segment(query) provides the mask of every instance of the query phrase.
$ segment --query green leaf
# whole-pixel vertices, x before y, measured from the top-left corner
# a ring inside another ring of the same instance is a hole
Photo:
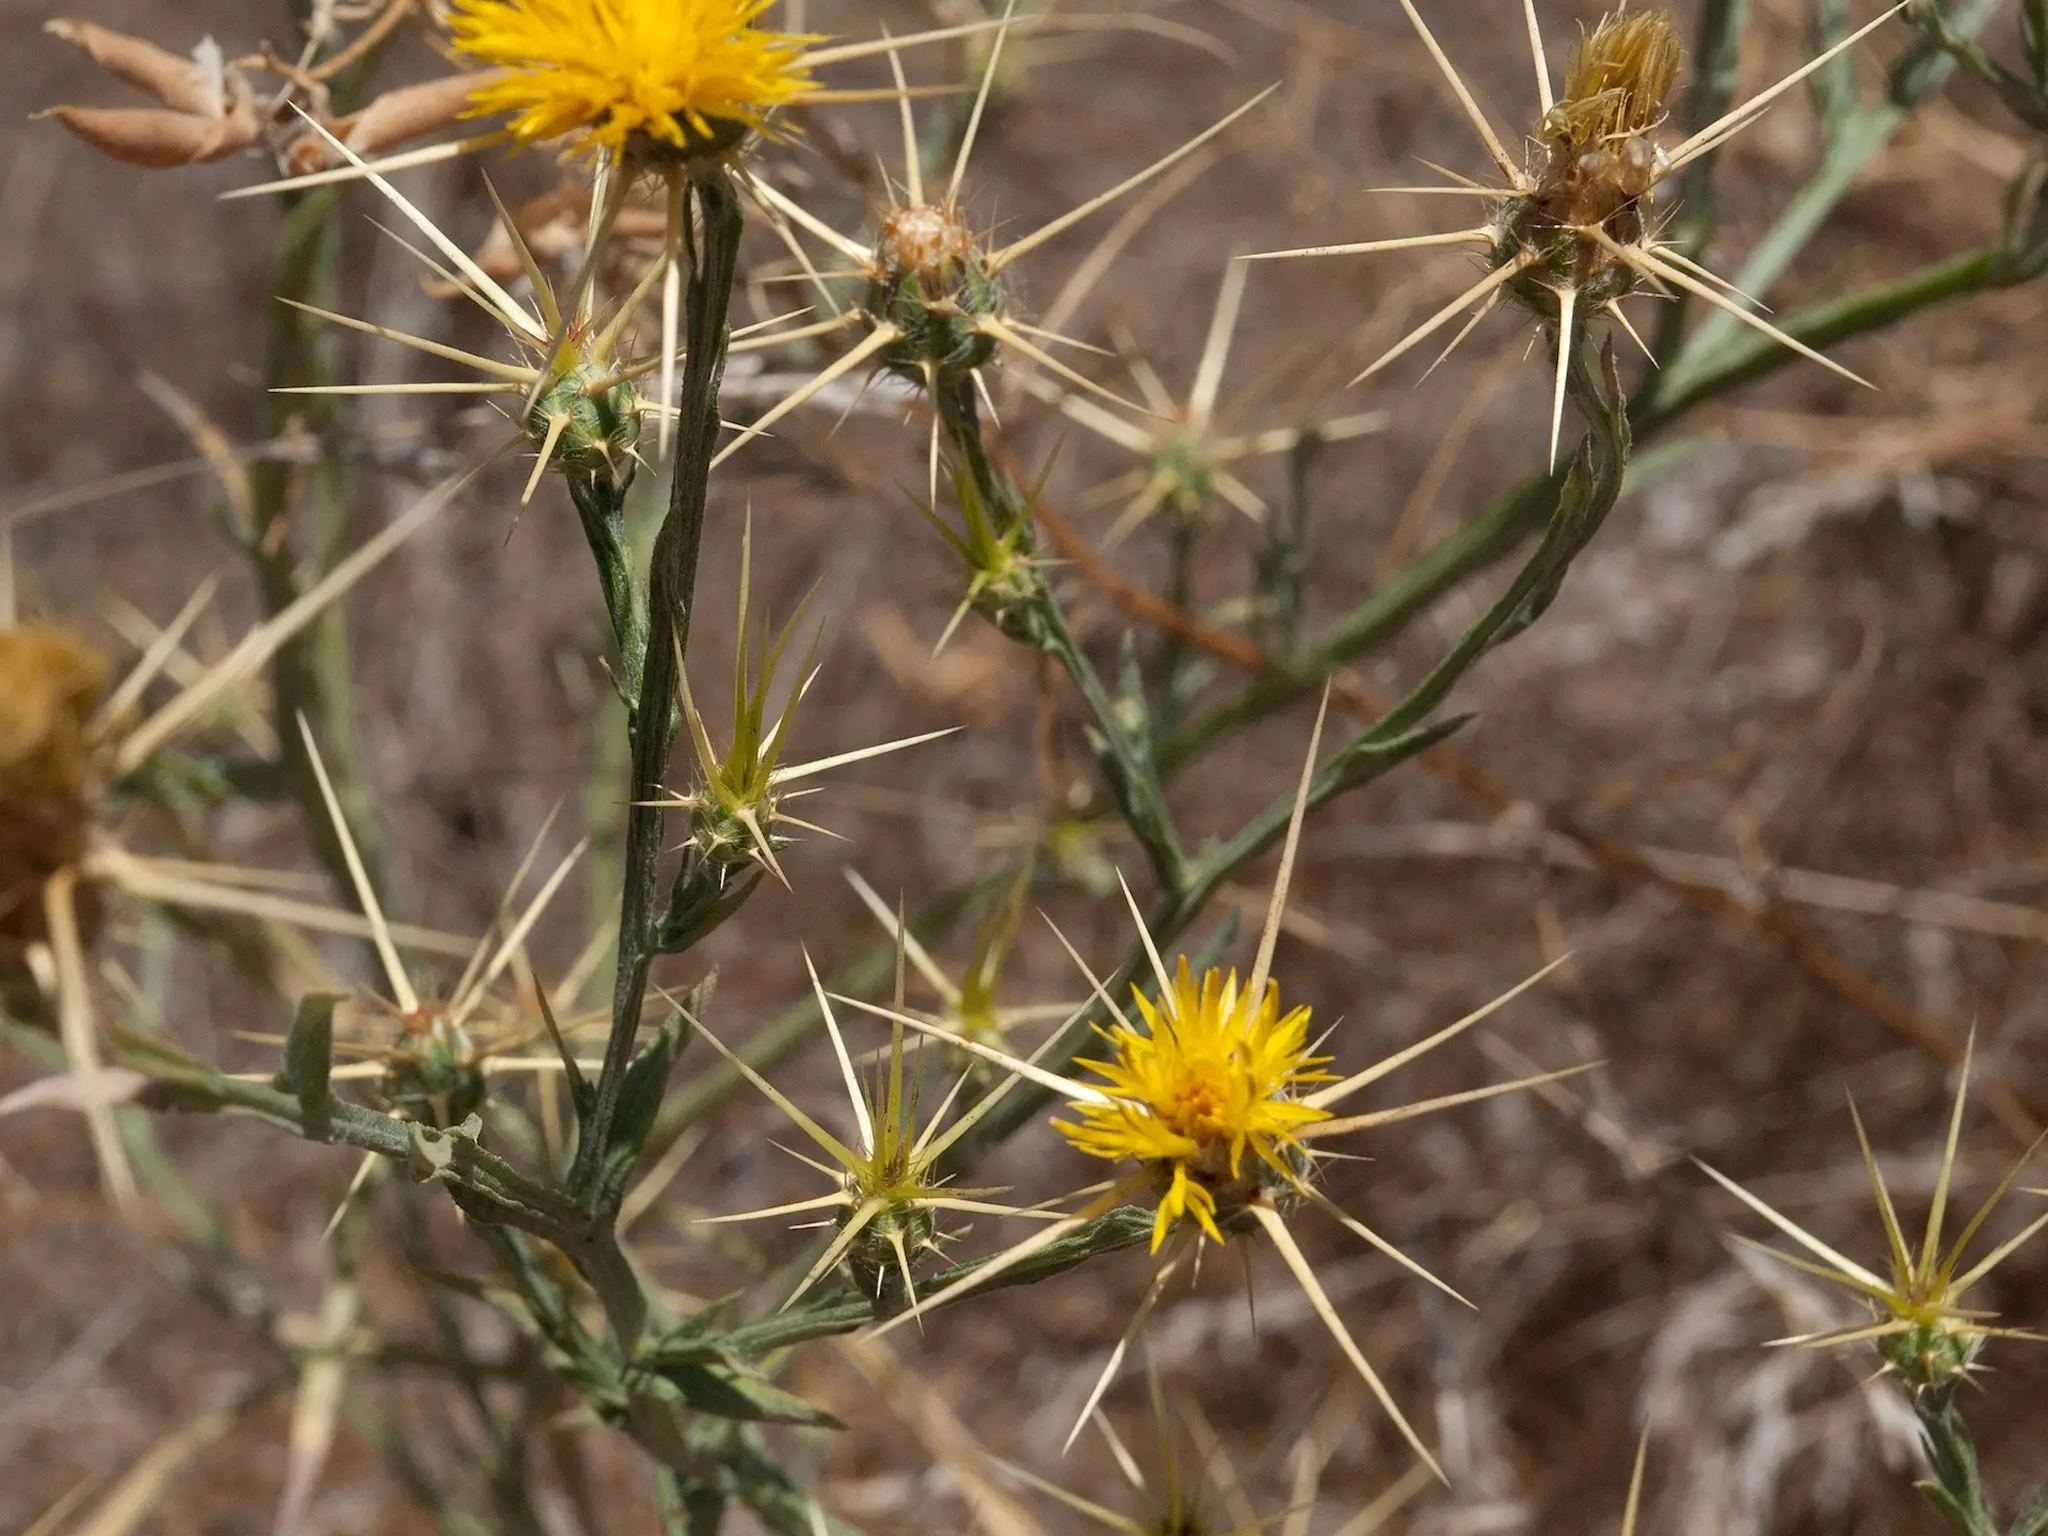
[[[623,1079],[607,1146],[603,1150],[598,1173],[598,1209],[615,1213],[662,1105],[670,1075],[687,1039],[681,1010],[665,1020],[653,1039],[630,1064]],[[691,993],[685,1005],[692,1016],[700,1016],[698,1010],[709,998],[710,980]]]
[[[536,987],[537,1002],[546,1030],[563,1066],[564,1077],[580,1127],[586,1122],[596,1103],[596,1090],[586,1077],[568,1045],[555,1017],[545,987]]]
[[[732,1420],[833,1429],[845,1428],[836,1417],[764,1379],[726,1367],[706,1365],[677,1365],[662,1368],[658,1374],[680,1393],[685,1403],[697,1412]]]
[[[272,1081],[276,1090],[296,1095],[303,1114],[306,1138],[326,1141],[332,1114],[333,1013],[343,999],[339,994],[315,993],[302,997],[284,1045],[282,1062]]]

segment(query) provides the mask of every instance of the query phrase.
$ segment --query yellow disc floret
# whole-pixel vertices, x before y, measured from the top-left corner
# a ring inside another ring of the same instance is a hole
[[[769,112],[816,89],[803,57],[808,37],[762,30],[753,25],[771,0],[455,0],[450,24],[456,45],[469,59],[505,71],[478,88],[472,99],[476,114],[509,113],[511,133],[530,143],[579,134],[585,144],[621,154],[634,142],[687,153],[728,143],[745,129],[761,129]]]
[[[1108,1160],[1130,1159],[1151,1165],[1164,1186],[1153,1231],[1155,1252],[1179,1218],[1190,1216],[1219,1243],[1218,1196],[1238,1202],[1257,1194],[1261,1167],[1282,1185],[1298,1183],[1303,1152],[1295,1132],[1329,1114],[1294,1097],[1304,1085],[1330,1080],[1319,1068],[1326,1059],[1308,1054],[1308,1007],[1281,1014],[1278,985],[1269,984],[1257,1000],[1241,989],[1237,973],[1209,969],[1198,985],[1184,956],[1171,987],[1157,1004],[1135,992],[1144,1032],[1122,1024],[1103,1034],[1115,1056],[1086,1064],[1102,1079],[1107,1101],[1081,1101],[1071,1106],[1082,1123],[1054,1123],[1080,1151]],[[1245,1168],[1247,1150],[1256,1164]]]

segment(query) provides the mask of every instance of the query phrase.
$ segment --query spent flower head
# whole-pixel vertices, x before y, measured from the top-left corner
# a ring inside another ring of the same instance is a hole
[[[1218,417],[1221,389],[1241,311],[1247,268],[1236,261],[1227,265],[1187,398],[1175,400],[1149,363],[1132,356],[1127,365],[1150,409],[1137,416],[1115,411],[1030,375],[1025,387],[1053,404],[1074,422],[1138,458],[1138,466],[1086,493],[1082,506],[1121,502],[1121,508],[1103,541],[1113,545],[1157,513],[1165,512],[1185,522],[1202,515],[1220,499],[1255,522],[1265,523],[1271,509],[1238,473],[1238,466],[1253,459],[1292,452],[1306,440],[1341,441],[1379,431],[1388,419],[1385,411],[1352,414],[1308,427],[1283,426],[1248,432],[1226,430]]]
[[[831,1159],[831,1165],[802,1160],[832,1177],[836,1187],[825,1195],[755,1211],[703,1219],[708,1224],[743,1222],[788,1215],[834,1211],[835,1236],[784,1303],[786,1309],[843,1262],[864,1291],[880,1300],[892,1284],[901,1286],[895,1300],[919,1310],[915,1271],[919,1258],[941,1252],[947,1236],[940,1223],[949,1214],[1013,1216],[1058,1223],[1057,1213],[994,1203],[1005,1190],[954,1188],[940,1166],[950,1149],[1022,1080],[1008,1073],[948,1125],[946,1121],[971,1076],[963,1072],[928,1119],[921,1117],[923,1050],[907,1050],[903,1024],[892,1025],[890,1044],[863,1084],[825,990],[807,953],[808,974],[845,1084],[856,1130],[852,1145],[831,1133],[693,1020],[696,1029]],[[901,1009],[905,947],[899,943],[896,997]]]
[[[1993,1314],[1964,1305],[1967,1295],[2048,1224],[2048,1215],[2034,1220],[1965,1269],[1967,1249],[2048,1137],[2035,1140],[1954,1238],[1945,1244],[1944,1226],[1953,1183],[1974,1048],[1974,1031],[1965,1055],[1931,1203],[1919,1242],[1910,1242],[1852,1099],[1849,1107],[1888,1247],[1883,1269],[1866,1266],[1846,1256],[1713,1168],[1700,1164],[1704,1172],[1812,1256],[1801,1257],[1738,1235],[1736,1240],[1798,1270],[1840,1285],[1860,1298],[1871,1311],[1871,1322],[1777,1341],[1814,1349],[1874,1342],[1885,1363],[1915,1394],[1951,1388],[1974,1368],[1985,1342],[1996,1337],[2048,1343],[2048,1336],[1991,1324]]]
[[[1443,1474],[1342,1321],[1291,1231],[1287,1216],[1303,1203],[1320,1209],[1392,1261],[1462,1302],[1462,1297],[1364,1223],[1339,1208],[1314,1182],[1323,1138],[1398,1122],[1584,1072],[1591,1064],[1376,1111],[1336,1117],[1334,1107],[1475,1024],[1532,985],[1556,963],[1461,1020],[1355,1074],[1336,1080],[1308,1037],[1308,1009],[1281,1010],[1271,968],[1313,778],[1322,725],[1320,715],[1294,802],[1258,951],[1247,982],[1209,968],[1198,983],[1185,959],[1170,974],[1126,885],[1143,959],[1157,990],[1151,998],[1134,984],[1135,1021],[1123,1011],[1070,944],[1066,946],[1112,1024],[1096,1031],[1112,1055],[1082,1063],[1094,1083],[965,1039],[959,1046],[1064,1096],[1077,1120],[1053,1122],[1077,1149],[1125,1168],[1109,1185],[1080,1192],[1084,1202],[1071,1216],[1015,1244],[930,1299],[934,1305],[965,1293],[1126,1200],[1149,1199],[1154,1211],[1155,1276],[1074,1427],[1086,1421],[1173,1273],[1196,1257],[1205,1241],[1262,1236],[1272,1243],[1338,1346],[1423,1462]],[[915,1016],[844,999],[932,1036],[942,1032]]]
[[[513,906],[554,819],[549,816],[507,887],[495,920],[471,951],[461,976],[444,997],[419,988],[400,955],[396,936],[365,867],[310,729],[301,717],[301,734],[388,988],[387,995],[367,997],[369,1014],[388,1023],[379,1041],[354,1045],[350,1053],[369,1058],[364,1070],[381,1078],[382,1095],[408,1117],[443,1127],[460,1123],[483,1104],[487,1063],[537,1039],[540,1030],[516,1025],[520,1011],[502,1005],[493,989],[522,956],[528,937],[586,850],[588,839],[577,842],[521,910]],[[540,1010],[553,1028],[544,1000]],[[560,1062],[542,1062],[549,1071]]]
[[[109,662],[101,652],[64,630],[44,623],[0,629],[0,950],[43,937],[41,888],[52,874],[83,857],[103,774],[93,722],[109,680]]]
[[[843,873],[863,903],[901,949],[913,969],[939,995],[940,1009],[923,1015],[928,1021],[962,1038],[1008,1048],[1014,1030],[1038,1022],[1067,1019],[1075,1012],[1072,1003],[1005,1005],[1000,1000],[1002,975],[1021,922],[1033,880],[1035,858],[1027,856],[998,900],[978,923],[971,955],[957,982],[944,971],[897,912],[891,909],[859,873],[850,868]],[[987,1064],[969,1057],[973,1065],[984,1068]]]
[[[1445,356],[1505,298],[1512,298],[1550,327],[1557,345],[1550,456],[1555,463],[1570,370],[1587,323],[1604,314],[1635,335],[1619,303],[1636,292],[1685,292],[1860,385],[1867,382],[1761,319],[1742,296],[1674,245],[1661,241],[1655,208],[1658,191],[1671,177],[1760,118],[1778,98],[1894,16],[1905,1],[1668,150],[1657,138],[1683,55],[1673,19],[1661,10],[1609,13],[1584,36],[1567,70],[1564,93],[1555,95],[1533,0],[1523,0],[1540,103],[1527,164],[1515,161],[1411,0],[1400,2],[1505,184],[1491,187],[1451,173],[1451,184],[1376,190],[1475,198],[1490,206],[1486,222],[1449,232],[1262,253],[1253,259],[1279,259],[1465,245],[1475,248],[1487,271],[1469,288],[1398,341],[1352,381],[1359,382],[1481,305],[1445,349]]]
[[[826,829],[792,815],[787,803],[812,791],[789,789],[798,780],[950,735],[957,727],[928,732],[799,764],[784,763],[784,749],[798,709],[817,673],[808,658],[778,713],[771,715],[771,702],[783,659],[802,613],[802,604],[778,632],[764,613],[757,638],[749,635],[752,539],[749,514],[742,545],[730,739],[723,751],[715,744],[679,659],[681,710],[696,757],[696,786],[660,802],[692,813],[689,840],[699,857],[715,867],[732,868],[751,863],[787,882],[775,855],[793,841],[778,829],[786,826],[832,835]]]

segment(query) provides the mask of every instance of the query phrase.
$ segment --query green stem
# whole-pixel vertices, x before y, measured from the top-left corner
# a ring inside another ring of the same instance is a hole
[[[1005,632],[1030,644],[1059,663],[1071,681],[1092,721],[1091,750],[1125,822],[1146,852],[1160,890],[1176,890],[1184,882],[1186,862],[1152,755],[1152,727],[1145,717],[1141,692],[1131,689],[1123,706],[1114,700],[1069,627],[1061,604],[1041,576],[1034,572],[1029,594],[1005,620]],[[983,506],[989,510],[999,536],[1030,522],[1030,503],[1010,478],[995,466],[984,442],[972,378],[953,369],[938,373],[933,402],[947,439],[968,467]]]
[[[297,721],[303,714],[317,737],[346,820],[373,884],[381,884],[382,849],[355,728],[345,611],[336,605],[280,647],[269,668],[277,734],[290,783],[314,849],[345,890],[351,880]],[[266,348],[263,436],[270,441],[296,430],[324,437],[335,426],[335,407],[325,397],[277,393],[281,389],[334,383],[339,373],[336,331],[307,312],[282,301],[334,309],[339,260],[339,188],[327,188],[293,198],[286,209],[279,237],[279,261]],[[236,531],[254,568],[264,612],[273,617],[301,596],[308,582],[291,536],[291,514],[302,488],[302,469],[279,458],[265,457],[250,468],[252,525]],[[338,558],[354,493],[354,472],[344,455],[326,450],[311,473],[314,508],[312,576],[315,580]]]
[[[1187,724],[1158,753],[1161,772],[1170,775],[1249,726],[1313,695],[1331,672],[1385,646],[1445,594],[1506,558],[1540,527],[1555,504],[1561,478],[1551,473],[1534,477],[1490,503],[1474,520],[1415,561],[1335,624],[1322,639],[1230,700]],[[1842,299],[1809,305],[1777,320],[1779,330],[1817,348],[1884,328],[1924,310],[2037,277],[2048,255],[1997,243],[1961,254],[1900,279]],[[1677,387],[1665,375],[1659,387],[1630,401],[1629,426],[1638,444],[1702,404],[1799,360],[1798,355],[1759,333],[1742,329],[1692,367]]]
[[[1913,1405],[1935,1477],[1917,1485],[1959,1536],[2001,1536],[1982,1487],[1975,1448],[1964,1421],[1954,1405],[1955,1388],[1925,1389],[1914,1394]]]
[[[1446,655],[1384,718],[1336,752],[1312,777],[1307,797],[1308,812],[1373,780],[1445,739],[1463,723],[1460,719],[1424,724],[1462,677],[1483,656],[1533,623],[1555,596],[1572,562],[1601,526],[1621,494],[1630,444],[1627,421],[1610,352],[1596,374],[1589,343],[1582,340],[1567,376],[1571,392],[1592,430],[1556,502],[1543,540],[1508,588]],[[1282,837],[1293,813],[1293,795],[1278,796],[1228,840],[1194,860],[1180,886],[1162,891],[1146,921],[1153,943],[1163,950],[1179,940],[1225,883]],[[1018,1129],[1052,1097],[1043,1087],[1025,1087],[1007,1096],[956,1149],[955,1166],[969,1167],[983,1149]],[[1051,1071],[1066,1070],[1095,1039],[1090,1026],[1104,1024],[1099,1001],[1040,1062]],[[1150,962],[1143,947],[1134,945],[1103,990],[1109,998],[1121,997],[1144,976]]]
[[[612,1021],[593,1109],[583,1129],[571,1185],[595,1200],[598,1194],[597,1170],[603,1166],[625,1071],[631,1061],[656,944],[658,878],[664,820],[658,801],[676,726],[675,700],[688,641],[711,466],[719,433],[718,399],[729,338],[728,315],[743,227],[742,206],[722,167],[710,166],[692,178],[702,223],[701,248],[694,234],[682,243],[692,262],[686,294],[686,353],[668,513],[655,539],[649,579],[648,632],[632,727],[632,771]]]

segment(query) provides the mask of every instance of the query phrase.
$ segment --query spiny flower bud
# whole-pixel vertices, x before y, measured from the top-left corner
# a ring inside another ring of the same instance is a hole
[[[640,401],[636,388],[611,365],[583,361],[568,368],[541,393],[526,421],[526,432],[554,467],[588,471],[606,468],[615,472],[628,460],[641,432]]]
[[[865,312],[878,327],[891,327],[901,334],[879,357],[883,365],[916,382],[929,383],[934,373],[964,373],[980,367],[992,357],[997,342],[976,322],[1003,314],[1006,296],[971,231],[952,209],[925,204],[893,206],[884,217],[873,254]]]
[[[463,1026],[454,1022],[444,1010],[429,1005],[400,1015],[400,1037],[386,1053],[383,1091],[392,1104],[412,1119],[441,1128],[458,1125],[483,1106],[487,1088],[481,1065],[483,1055]]]

